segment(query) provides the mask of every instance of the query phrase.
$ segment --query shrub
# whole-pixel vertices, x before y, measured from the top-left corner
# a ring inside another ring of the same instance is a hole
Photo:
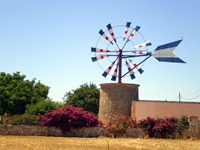
[[[6,116],[3,117],[3,120],[4,124],[15,125],[39,125],[39,121],[35,115],[24,114],[22,115]]]
[[[70,106],[66,106],[62,108],[57,108],[48,112],[43,115],[39,114],[38,117],[40,121],[40,125],[43,126],[52,126],[56,128],[58,128],[62,131],[67,131],[71,129],[72,128],[78,129],[79,128],[86,127],[90,127],[101,126],[102,124],[102,122],[98,120],[99,119],[92,114],[93,113],[87,112],[85,111],[81,108]]]
[[[122,135],[126,134],[127,128],[131,128],[136,127],[136,121],[132,120],[132,118],[128,116],[124,115],[120,114],[122,115],[113,115],[109,124],[108,125],[108,129],[111,134],[115,137],[124,136]]]
[[[151,118],[152,117],[147,117],[147,119],[141,120],[138,122],[138,126],[144,130],[142,131],[146,131],[145,132],[149,137],[162,138],[171,138],[175,136],[175,132],[176,133],[181,136],[182,135],[184,130],[188,129],[189,125],[188,120],[187,122],[185,117],[184,119],[183,117],[179,119],[174,117],[168,117],[164,119],[159,118],[155,119]]]
[[[49,111],[54,109],[55,108],[60,108],[64,105],[62,103],[56,102],[49,100],[41,100],[41,101],[35,104],[31,104],[26,106],[26,114],[34,115],[38,115],[39,113],[43,115],[44,114]]]
[[[161,122],[156,124],[155,125],[153,128],[154,136],[158,138],[168,138],[172,136],[179,128],[178,124],[177,126],[177,122],[178,120],[176,118],[172,117],[171,118],[167,118]]]
[[[185,116],[181,116],[180,120],[179,121],[180,126],[181,125],[183,129],[188,130],[189,128],[189,124],[188,117]]]
[[[138,123],[138,125],[141,129],[142,127],[143,132],[144,130],[146,134],[150,137],[154,137],[153,127],[155,126],[156,122],[156,120],[150,117],[147,117],[147,119],[140,120]],[[158,121],[160,121],[159,119]]]

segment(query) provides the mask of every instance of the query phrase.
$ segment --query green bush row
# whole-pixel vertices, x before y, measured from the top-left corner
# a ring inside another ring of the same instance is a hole
[[[5,113],[5,115],[0,117],[0,124],[7,125],[39,125],[39,121],[37,117],[38,116],[26,114],[20,115],[7,116]]]

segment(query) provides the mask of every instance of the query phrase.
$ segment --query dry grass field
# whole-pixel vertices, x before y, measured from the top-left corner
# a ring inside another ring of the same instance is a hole
[[[31,136],[0,136],[0,150],[132,150],[136,149],[141,150],[192,150],[200,150],[200,140],[172,140],[152,139],[143,139],[121,138],[116,139],[110,138],[73,138],[57,137],[53,137]]]

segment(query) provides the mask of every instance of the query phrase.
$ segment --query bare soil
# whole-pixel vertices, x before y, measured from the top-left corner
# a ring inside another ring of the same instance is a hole
[[[200,150],[200,140],[191,140],[193,139],[186,140],[182,140],[150,139],[145,139],[123,138],[116,138],[118,139],[110,138],[76,138],[54,137],[32,136],[0,136],[0,150],[136,150],[190,150]]]

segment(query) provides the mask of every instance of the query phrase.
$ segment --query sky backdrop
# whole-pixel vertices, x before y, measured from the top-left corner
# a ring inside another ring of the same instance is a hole
[[[0,0],[0,72],[13,73],[18,71],[22,74],[26,75],[27,79],[31,80],[35,78],[50,87],[49,97],[55,101],[62,101],[65,92],[78,88],[81,84],[88,83],[95,83],[98,87],[102,83],[115,83],[108,78],[101,77],[102,71],[97,64],[92,62],[93,53],[91,51],[91,47],[95,47],[97,41],[100,35],[98,33],[100,29],[107,30],[106,25],[110,23],[114,26],[127,24],[125,22],[131,22],[133,27],[137,25],[141,26],[140,31],[146,40],[150,40],[152,44],[148,51],[153,51],[159,45],[178,40],[183,39],[179,46],[175,49],[174,53],[188,63],[184,64],[166,63],[159,62],[152,57],[145,64],[142,68],[145,71],[141,76],[138,72],[135,79],[126,78],[123,82],[128,83],[139,84],[139,99],[144,100],[174,100],[178,101],[177,97],[180,91],[182,97],[191,101],[200,102],[200,97],[192,99],[200,94],[200,50],[199,46],[200,42],[200,0],[153,0],[149,1],[145,0],[128,0],[124,1],[120,0],[103,0],[99,1],[89,0],[26,0]],[[104,66],[105,69],[109,66]]]

